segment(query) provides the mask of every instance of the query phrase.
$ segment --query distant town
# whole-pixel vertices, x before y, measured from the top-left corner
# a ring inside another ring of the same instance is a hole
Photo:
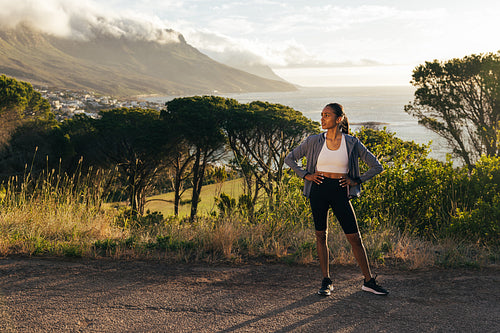
[[[125,107],[130,108],[145,108],[159,110],[164,109],[164,104],[142,100],[120,100],[107,96],[97,96],[94,92],[86,91],[56,90],[42,89],[37,89],[44,98],[48,100],[55,115],[58,121],[71,118],[78,114],[84,114],[90,117],[96,118],[101,110]]]

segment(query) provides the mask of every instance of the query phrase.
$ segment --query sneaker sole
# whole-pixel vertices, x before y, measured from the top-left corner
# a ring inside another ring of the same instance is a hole
[[[385,296],[388,295],[388,291],[387,293],[379,292],[371,288],[364,286],[362,286],[362,290],[365,291],[373,293],[373,294]]]
[[[330,296],[331,294],[331,292],[329,291],[324,292],[318,291],[318,295],[323,296]]]

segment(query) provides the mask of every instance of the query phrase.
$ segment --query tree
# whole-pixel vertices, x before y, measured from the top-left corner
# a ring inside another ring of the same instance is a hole
[[[7,77],[4,75],[0,75],[0,114],[8,110],[14,110],[22,117],[31,117],[45,115],[50,111],[50,105],[48,101],[42,97],[40,93],[34,90],[32,85],[28,82],[18,81],[13,78]]]
[[[54,116],[50,112],[50,105],[48,101],[42,97],[40,93],[34,90],[30,83],[17,80],[0,74],[0,144],[5,144],[14,130],[23,120],[38,119],[49,119]]]
[[[159,112],[155,110],[119,108],[100,112],[101,119],[92,119],[83,115],[72,120],[71,131],[67,134],[74,145],[77,156],[85,156],[88,164],[109,168],[118,168],[119,176],[127,194],[133,215],[143,215],[147,192],[151,188],[158,173],[169,165],[169,158],[174,153],[176,146],[176,135],[174,130],[161,120]]]
[[[217,160],[225,153],[224,146],[226,139],[222,129],[222,124],[227,110],[234,109],[238,104],[236,100],[213,96],[193,96],[195,97],[176,98],[166,103],[167,110],[163,112],[163,118],[175,128],[179,130],[180,134],[178,138],[178,142],[185,142],[189,147],[186,153],[185,160],[189,160],[189,156],[194,156],[191,169],[193,182],[190,217],[192,221],[196,217],[198,205],[206,168],[208,164]]]
[[[276,185],[280,183],[283,176],[284,160],[288,153],[308,135],[318,131],[318,124],[310,120],[297,111],[284,105],[255,101],[239,108],[228,114],[228,119],[225,126],[229,144],[235,158],[236,164],[244,175],[247,191],[252,198],[254,205],[260,189],[264,189],[272,204]]]
[[[418,66],[413,72],[412,83],[416,88],[414,102],[405,106],[406,112],[418,118],[419,122],[445,139],[452,148],[453,154],[461,158],[466,165],[471,169],[474,163],[481,155],[498,156],[500,151],[499,141],[500,119],[500,50],[499,52],[467,56],[461,59],[454,59],[444,62],[435,61]]]
[[[194,161],[195,155],[190,153],[190,149],[189,145],[184,142],[178,142],[178,148],[175,155],[172,159],[172,169],[171,167],[172,174],[171,179],[174,192],[174,215],[178,216],[179,212],[179,208],[182,194],[185,190],[184,184],[186,180],[191,174],[193,169],[192,165]]]
[[[71,155],[71,150],[64,134],[61,130],[60,125],[55,119],[31,119],[21,123],[10,133],[10,137],[6,144],[0,150],[0,176],[5,178],[29,172],[32,177],[45,170],[49,171],[54,168],[63,168],[64,160]]]

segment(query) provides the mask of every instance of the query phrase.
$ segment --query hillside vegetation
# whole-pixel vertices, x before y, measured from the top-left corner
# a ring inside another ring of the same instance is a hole
[[[318,124],[287,106],[257,101],[246,104],[217,96],[196,96],[175,99],[167,103],[165,111],[122,108],[102,111],[97,119],[81,115],[60,123],[45,112],[22,119],[0,151],[1,184],[0,189],[0,255],[50,255],[83,257],[154,258],[184,262],[221,260],[235,262],[262,260],[307,263],[317,260],[310,205],[302,193],[303,181],[284,166],[284,157],[307,136],[318,131]],[[472,167],[455,167],[451,161],[442,162],[428,157],[428,146],[402,140],[386,130],[363,128],[354,134],[375,154],[384,166],[384,172],[363,185],[363,195],[352,202],[370,259],[377,264],[392,263],[412,268],[434,265],[461,265],[480,266],[498,263],[500,238],[500,157],[483,155]],[[353,263],[350,247],[332,214],[329,221],[329,246],[335,263]],[[27,84],[3,77],[3,93],[17,91],[7,100],[30,101],[42,112],[46,106]],[[8,106],[1,112],[18,112],[24,108]]]

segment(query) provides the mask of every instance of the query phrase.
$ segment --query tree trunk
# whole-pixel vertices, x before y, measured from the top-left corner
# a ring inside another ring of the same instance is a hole
[[[181,190],[181,173],[180,168],[176,168],[175,170],[176,176],[175,174],[174,185],[174,215],[178,217],[179,212],[179,208],[181,196],[180,192]]]
[[[193,221],[196,216],[199,198],[199,193],[198,188],[202,186],[200,186],[202,180],[201,173],[201,150],[202,149],[198,148],[196,154],[195,160],[193,168],[193,185],[192,192],[191,209],[190,220]]]
[[[137,191],[137,200],[138,204],[137,207],[137,211],[139,216],[143,216],[144,214],[145,205],[146,201],[145,192],[143,188]]]
[[[129,193],[128,195],[131,208],[131,212],[132,216],[133,217],[137,216],[138,211],[137,208],[138,208],[137,195],[136,178],[134,174],[130,174],[128,179],[129,183]]]

